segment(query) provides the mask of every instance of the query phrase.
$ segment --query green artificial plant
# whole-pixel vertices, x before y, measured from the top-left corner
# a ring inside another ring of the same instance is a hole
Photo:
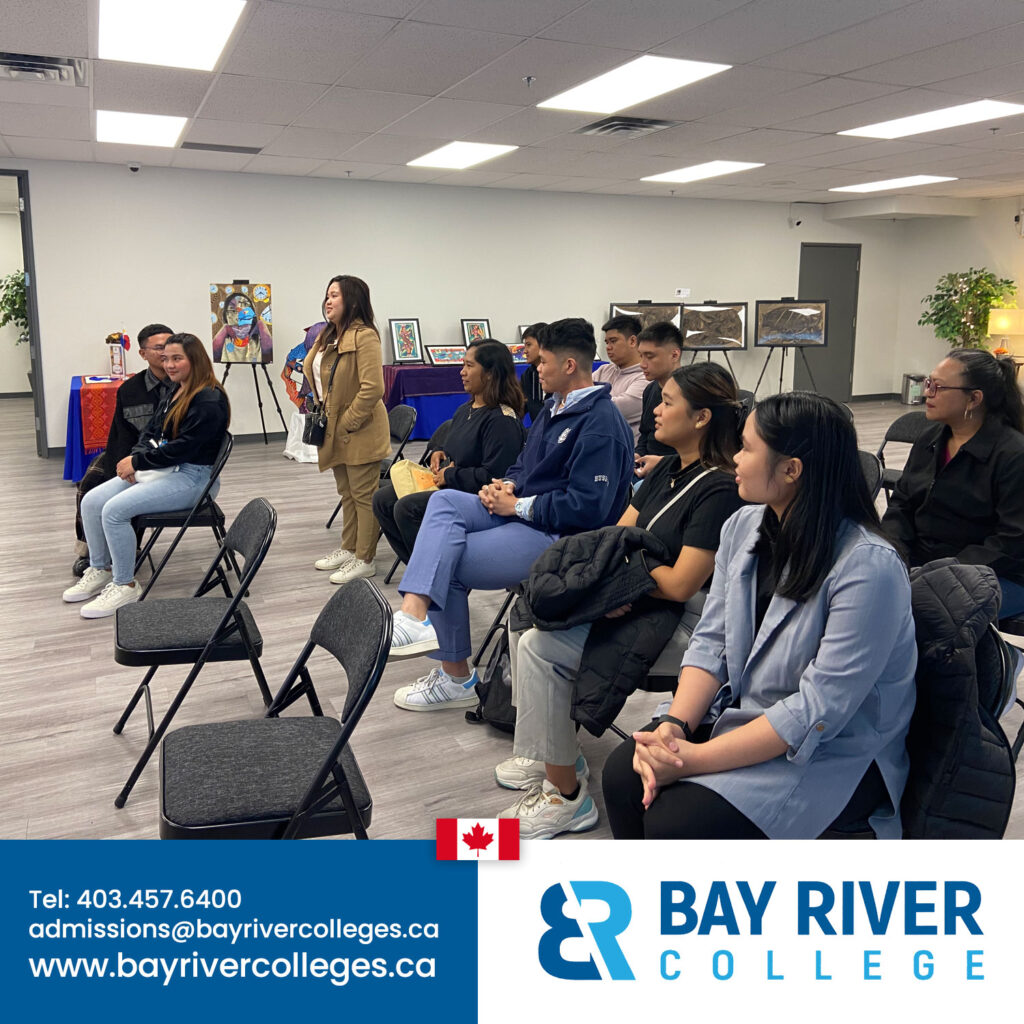
[[[29,341],[26,283],[24,270],[18,270],[0,279],[0,328],[12,323],[20,329],[16,344]]]
[[[976,269],[972,267],[965,272],[944,274],[936,284],[934,293],[926,296],[921,302],[927,305],[927,310],[918,321],[918,325],[932,325],[938,338],[949,341],[954,348],[983,348],[983,341],[987,336],[989,314],[992,308],[1005,308],[1011,306],[1017,290],[1015,282],[1010,279],[1000,277],[985,268]]]

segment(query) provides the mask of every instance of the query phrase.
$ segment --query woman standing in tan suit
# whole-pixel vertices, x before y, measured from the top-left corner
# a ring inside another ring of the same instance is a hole
[[[372,498],[378,486],[381,460],[391,453],[388,416],[383,401],[384,390],[381,343],[375,326],[368,285],[356,276],[340,275],[330,280],[323,305],[328,323],[304,359],[304,372],[318,401],[326,399],[327,424],[325,441],[318,451],[319,471],[333,470],[342,505],[342,542],[339,548],[315,562],[316,570],[331,571],[330,582],[339,584],[355,578],[375,576],[374,558],[380,530],[372,511]]]

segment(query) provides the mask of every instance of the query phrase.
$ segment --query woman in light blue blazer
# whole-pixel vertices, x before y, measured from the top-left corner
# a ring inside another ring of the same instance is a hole
[[[612,753],[604,769],[603,788],[610,822],[615,838],[816,838],[836,820],[867,819],[878,838],[900,838],[899,804],[908,771],[905,739],[915,701],[916,646],[908,574],[901,559],[883,535],[858,464],[854,429],[837,404],[821,396],[799,392],[770,397],[757,405],[745,426],[736,471],[740,497],[757,504],[735,513],[724,525],[711,589],[702,617],[684,657],[678,688],[668,713]]]

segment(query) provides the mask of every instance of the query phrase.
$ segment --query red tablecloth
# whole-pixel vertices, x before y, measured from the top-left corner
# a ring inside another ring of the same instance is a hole
[[[83,447],[87,454],[97,452],[105,447],[115,410],[117,392],[124,380],[91,382],[83,378],[81,390],[81,407]]]

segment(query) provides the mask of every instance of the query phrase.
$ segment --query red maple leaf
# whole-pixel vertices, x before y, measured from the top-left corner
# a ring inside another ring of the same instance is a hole
[[[470,850],[476,849],[478,858],[481,850],[486,850],[493,840],[493,834],[485,831],[478,822],[470,831],[462,835],[462,840]]]

